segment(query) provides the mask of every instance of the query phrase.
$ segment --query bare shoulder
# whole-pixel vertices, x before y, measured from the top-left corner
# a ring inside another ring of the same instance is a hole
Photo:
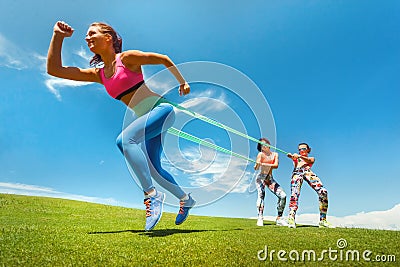
[[[101,79],[100,72],[100,68],[93,68],[90,70],[93,74],[94,72],[95,77],[97,78],[97,82],[101,83],[101,84],[103,83]]]
[[[123,64],[127,67],[133,71],[137,72],[141,72],[141,68],[140,67],[142,64],[142,59],[145,55],[145,53],[139,50],[129,50],[125,51],[120,54],[120,58]]]
[[[122,52],[120,58],[121,56],[121,60],[146,60],[150,58],[164,57],[165,55],[154,52],[147,52],[139,50],[129,50]]]
[[[86,74],[92,76],[92,80],[90,81],[101,83],[102,85],[102,81],[100,77],[100,68],[90,68],[86,69],[82,69],[81,71]]]
[[[121,60],[125,59],[129,59],[128,60],[133,57],[140,57],[145,55],[145,52],[138,50],[128,50],[121,52],[120,56]]]
[[[171,63],[170,59],[165,55],[153,52],[145,52],[138,50],[128,50],[121,53],[121,61],[122,61],[124,65],[133,67],[134,68],[139,65],[156,64],[163,64],[165,65]]]

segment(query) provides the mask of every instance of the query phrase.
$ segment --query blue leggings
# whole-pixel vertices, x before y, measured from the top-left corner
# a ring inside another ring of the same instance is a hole
[[[185,193],[179,186],[170,173],[162,168],[160,159],[162,151],[162,133],[172,126],[175,120],[175,115],[172,105],[165,103],[161,103],[146,114],[136,119],[125,128],[118,137],[116,141],[119,148],[124,155],[127,161],[140,182],[144,192],[148,192],[154,188],[151,177],[155,178],[156,182],[175,196],[180,199],[184,197]],[[145,142],[145,146],[142,146],[143,141]]]

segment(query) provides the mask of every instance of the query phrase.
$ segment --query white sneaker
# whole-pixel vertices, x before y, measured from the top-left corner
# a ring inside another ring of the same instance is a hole
[[[263,221],[263,217],[258,217],[257,222],[257,226],[263,226],[264,225]]]
[[[334,228],[336,227],[332,225],[332,224],[325,220],[321,220],[319,223],[319,228]]]
[[[282,218],[278,218],[276,221],[276,225],[281,226],[288,226],[288,223]]]
[[[294,218],[289,218],[288,221],[288,227],[291,228],[296,228],[296,224]]]

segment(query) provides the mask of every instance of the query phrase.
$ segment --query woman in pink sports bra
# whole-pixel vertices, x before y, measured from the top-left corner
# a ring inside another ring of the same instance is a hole
[[[256,170],[260,169],[260,173],[258,174],[256,180],[256,184],[258,195],[256,204],[258,213],[257,226],[264,226],[263,218],[265,191],[266,186],[278,199],[277,206],[277,210],[276,225],[281,226],[287,226],[286,221],[282,218],[284,209],[286,204],[286,194],[281,186],[274,179],[272,174],[273,170],[278,168],[279,162],[278,153],[271,151],[269,146],[270,144],[269,140],[265,138],[261,138],[258,140],[265,143],[268,145],[263,145],[260,143],[257,144],[257,150],[259,151],[254,168]]]
[[[88,29],[85,39],[89,49],[95,54],[90,62],[91,68],[82,69],[77,67],[63,66],[61,57],[62,43],[66,37],[71,37],[73,33],[73,28],[63,21],[59,21],[54,25],[52,38],[49,47],[47,61],[47,70],[48,74],[61,78],[79,81],[96,82],[104,85],[109,95],[114,98],[121,101],[127,106],[133,110],[136,115],[136,119],[130,123],[117,138],[117,144],[141,184],[144,194],[144,203],[146,207],[146,218],[145,231],[152,230],[161,218],[165,194],[155,189],[152,179],[178,198],[180,206],[175,222],[178,226],[185,221],[191,208],[195,205],[195,200],[183,191],[171,175],[161,165],[162,142],[163,134],[174,122],[175,114],[172,106],[160,100],[160,96],[149,89],[143,81],[142,66],[149,64],[162,64],[171,72],[179,83],[179,95],[187,95],[190,91],[190,87],[172,61],[168,56],[155,53],[134,50],[122,51],[122,40],[117,33],[110,25],[103,23],[92,23]],[[103,68],[97,67],[102,62]]]

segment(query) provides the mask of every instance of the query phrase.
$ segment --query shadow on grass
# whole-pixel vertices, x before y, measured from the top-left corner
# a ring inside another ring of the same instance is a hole
[[[309,227],[314,228],[319,228],[319,226],[313,225],[296,225],[296,228],[305,228]]]
[[[238,229],[226,230],[204,230],[176,229],[164,229],[148,231],[140,230],[130,230],[110,231],[102,232],[98,231],[94,232],[88,232],[88,234],[113,234],[124,233],[128,232],[151,237],[162,237],[169,236],[175,234],[186,234],[204,232],[228,231],[233,231],[242,230],[244,229],[236,228]]]
[[[264,221],[263,226],[276,226],[276,223],[271,221]]]
[[[264,221],[264,222],[263,226],[274,227],[285,227],[283,226],[277,226],[275,222],[271,221]],[[297,223],[296,228],[309,228],[307,227],[314,228],[319,228],[319,226],[313,225],[306,225],[298,224]],[[256,227],[261,229],[263,228],[261,227]]]

